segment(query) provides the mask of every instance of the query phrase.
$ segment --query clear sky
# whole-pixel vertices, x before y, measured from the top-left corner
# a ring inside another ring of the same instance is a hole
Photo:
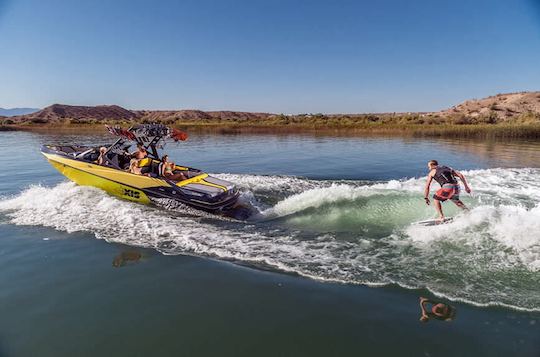
[[[379,0],[375,1],[261,0],[186,0],[182,1],[98,0],[0,0],[0,107],[42,107],[55,103],[87,105],[116,104],[132,109],[182,109],[266,111],[279,113],[428,111],[442,109],[467,99],[478,98],[502,92],[540,89],[540,0]]]

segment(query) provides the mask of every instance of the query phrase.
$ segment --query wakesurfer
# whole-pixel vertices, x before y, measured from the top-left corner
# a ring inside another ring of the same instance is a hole
[[[445,217],[443,212],[441,203],[447,200],[451,200],[455,205],[464,210],[469,210],[460,199],[460,187],[457,178],[461,180],[467,193],[471,194],[471,190],[463,174],[447,166],[439,166],[437,160],[429,160],[428,165],[429,172],[424,192],[424,198],[427,205],[430,205],[429,192],[430,194],[430,187],[433,180],[439,183],[441,187],[433,196],[435,206],[441,222],[445,220]]]

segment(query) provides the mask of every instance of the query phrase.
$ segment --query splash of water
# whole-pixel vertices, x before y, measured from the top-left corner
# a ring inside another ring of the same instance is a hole
[[[451,224],[432,227],[418,227],[410,223],[433,216],[433,209],[424,205],[421,199],[422,179],[370,183],[351,181],[317,181],[291,177],[217,175],[239,184],[245,193],[261,203],[263,215],[274,220],[259,222],[236,222],[195,215],[191,212],[173,212],[123,201],[107,195],[98,189],[63,183],[51,188],[34,186],[13,197],[3,199],[0,203],[0,219],[19,225],[41,225],[69,232],[89,231],[99,238],[131,245],[154,248],[166,254],[192,254],[242,262],[306,276],[314,279],[372,285],[398,284],[410,288],[426,288],[439,295],[480,305],[502,305],[520,309],[540,310],[540,222],[540,169],[492,169],[466,172],[476,193],[474,198],[465,197],[465,202],[473,208],[469,213],[459,213]],[[456,208],[446,207],[449,214],[457,214]]]

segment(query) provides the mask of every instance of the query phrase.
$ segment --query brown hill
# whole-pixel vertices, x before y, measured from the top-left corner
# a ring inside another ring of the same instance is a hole
[[[508,122],[525,123],[540,121],[540,92],[523,92],[519,93],[500,94],[482,99],[468,100],[449,109],[431,113],[397,113],[363,114],[320,114],[280,115],[268,113],[261,113],[230,111],[170,110],[129,110],[116,105],[88,106],[76,106],[55,104],[31,114],[16,116],[4,119],[0,123],[8,124],[33,123],[43,124],[68,123],[79,123],[144,122],[148,123],[157,122],[168,124],[183,122],[204,123],[216,123],[227,122],[235,124],[296,125],[344,126],[370,123],[405,124],[475,124],[489,123],[491,124]]]
[[[540,92],[522,92],[518,93],[499,94],[481,99],[475,99],[466,101],[449,109],[434,113],[444,117],[453,116],[462,116],[468,118],[474,118],[491,116],[498,121],[507,121],[517,117],[529,114],[536,115],[540,114]]]
[[[48,123],[62,122],[67,120],[80,121],[108,121],[131,120],[138,118],[138,113],[126,109],[116,105],[84,106],[77,106],[58,104],[54,104],[37,112],[30,114],[11,117],[12,121],[19,122]]]
[[[116,105],[86,106],[78,106],[54,104],[37,112],[31,114],[15,116],[10,118],[14,123],[25,123],[23,122],[49,124],[68,122],[75,123],[91,123],[125,121],[160,122],[174,122],[178,120],[185,121],[220,121],[237,120],[241,121],[265,119],[273,115],[266,113],[257,113],[230,111],[211,111],[207,112],[198,110],[154,111],[145,110],[131,111]]]
[[[263,120],[275,115],[268,113],[238,112],[239,111],[206,111],[208,112],[197,110],[179,110],[175,111],[140,111],[138,112],[143,120],[149,122],[154,122],[175,121],[179,120],[184,121],[234,121]]]

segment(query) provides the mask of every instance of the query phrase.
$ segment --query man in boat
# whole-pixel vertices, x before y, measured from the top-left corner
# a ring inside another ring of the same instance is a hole
[[[137,150],[130,154],[130,155],[133,159],[140,160],[141,160],[147,157],[148,154],[146,150],[141,144],[137,144]]]
[[[148,156],[148,154],[146,150],[141,144],[137,144],[137,150],[132,153],[129,154],[130,159],[129,166],[126,170],[131,171],[131,169],[134,164],[138,165],[140,161]]]
[[[455,205],[464,210],[468,209],[459,198],[460,188],[457,178],[458,178],[463,182],[466,193],[471,193],[471,190],[463,174],[447,166],[439,166],[437,160],[429,160],[428,165],[429,173],[427,177],[427,181],[424,192],[424,198],[427,205],[430,205],[429,192],[430,194],[430,187],[433,180],[439,183],[441,187],[433,196],[437,212],[441,221],[444,221],[445,217],[443,212],[441,203],[447,200],[451,200]]]
[[[98,158],[95,162],[99,165],[105,165],[106,156],[105,155],[107,151],[107,148],[105,147],[100,147],[99,152],[99,156]]]

